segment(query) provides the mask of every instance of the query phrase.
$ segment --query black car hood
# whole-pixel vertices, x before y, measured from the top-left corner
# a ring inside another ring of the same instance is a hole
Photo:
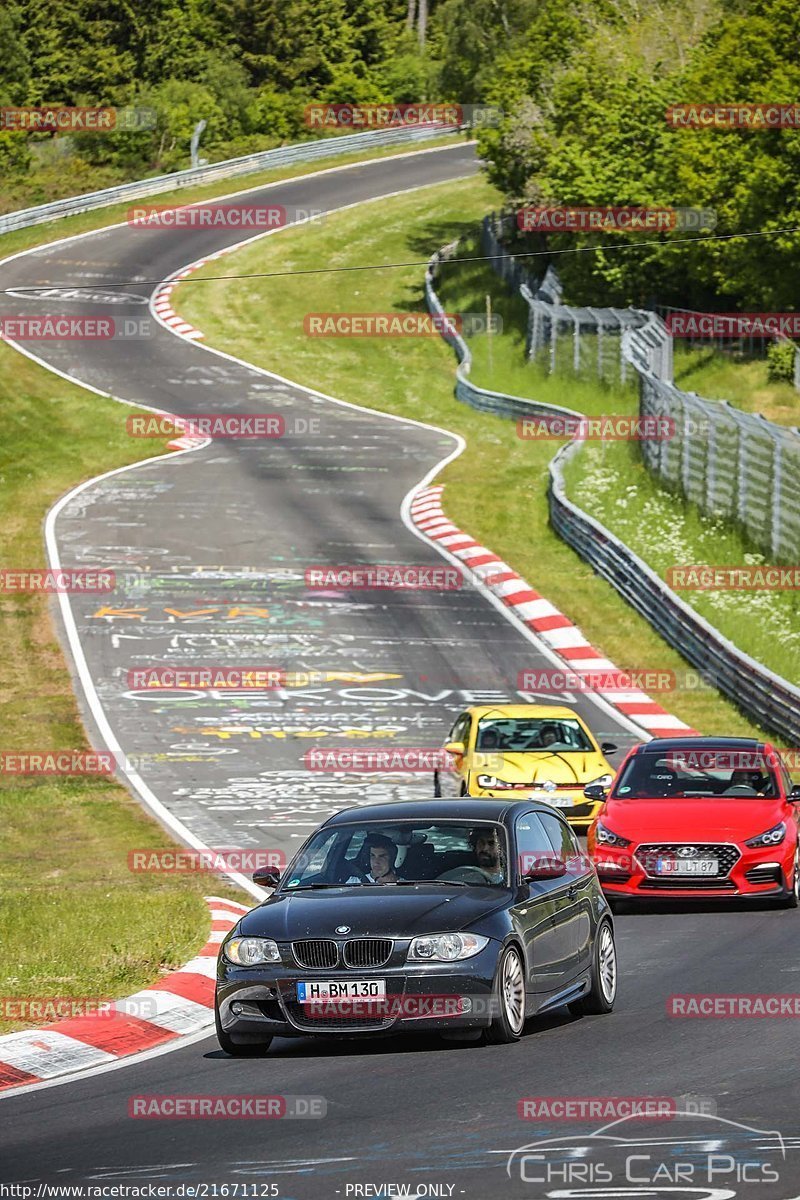
[[[389,936],[398,938],[423,934],[465,930],[490,913],[509,905],[509,893],[507,889],[482,887],[456,888],[437,886],[394,887],[389,886],[349,887],[275,895],[242,918],[241,932],[248,936],[265,936],[277,941],[290,941],[301,938],[335,937],[337,925],[348,925],[350,936]]]

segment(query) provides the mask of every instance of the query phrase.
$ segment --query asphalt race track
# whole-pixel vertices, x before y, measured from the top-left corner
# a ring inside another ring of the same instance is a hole
[[[307,771],[303,757],[309,746],[436,746],[463,704],[515,698],[517,671],[552,660],[478,590],[315,592],[304,584],[307,566],[365,561],[441,565],[443,559],[401,519],[404,497],[458,447],[448,434],[351,408],[206,350],[154,323],[147,340],[36,342],[25,347],[47,364],[101,392],[174,413],[279,413],[288,435],[271,441],[227,441],[111,474],[68,498],[52,524],[53,543],[63,565],[115,568],[119,586],[111,597],[71,597],[73,644],[95,686],[78,691],[95,745],[117,744],[129,758],[128,780],[144,802],[156,801],[206,845],[292,849],[328,814],[352,803],[430,794],[430,777],[327,775]],[[800,1191],[797,1121],[797,1033],[792,1020],[679,1020],[667,1016],[667,999],[675,993],[789,993],[796,990],[798,915],[790,911],[676,906],[617,917],[622,983],[614,1015],[576,1020],[563,1013],[531,1025],[518,1046],[458,1046],[424,1038],[370,1042],[277,1040],[265,1060],[229,1060],[211,1038],[71,1082],[6,1096],[0,1104],[0,1160],[9,1183],[258,1184],[248,1195],[327,1198],[389,1194],[354,1187],[407,1186],[406,1195],[499,1196],[793,1197]],[[142,318],[157,281],[242,237],[235,230],[148,231],[121,226],[25,254],[2,265],[0,313],[113,313],[115,318]],[[477,168],[472,147],[460,146],[326,172],[249,193],[248,202],[328,210],[467,175]],[[588,1118],[578,1125],[518,1119],[518,1100],[529,1096],[645,1097],[692,1097],[705,1116],[615,1129],[629,1144],[585,1142],[605,1122]],[[134,1121],[127,1116],[130,1096],[175,1093],[323,1097],[325,1116],[268,1121]],[[130,686],[129,670],[151,664],[247,663],[325,676],[324,681],[260,694],[150,694]],[[586,696],[571,698],[601,738],[629,746],[636,731]],[[535,1139],[583,1135],[580,1153],[551,1150],[545,1163],[507,1157]],[[633,1155],[637,1162],[608,1176],[596,1165]],[[716,1154],[712,1186],[697,1165]]]

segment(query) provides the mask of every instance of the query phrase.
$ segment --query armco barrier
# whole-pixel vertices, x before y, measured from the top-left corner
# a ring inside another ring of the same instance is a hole
[[[454,330],[445,325],[442,336],[454,349],[458,359],[455,390],[457,398],[476,409],[515,419],[524,416],[551,415],[561,417],[568,414],[579,418],[580,414],[571,410],[526,398],[514,396],[481,388],[471,382],[469,378],[472,364],[471,353],[465,340]],[[458,243],[454,241],[434,254],[430,260],[425,274],[425,295],[428,308],[431,313],[442,316],[444,310],[435,290],[435,280],[440,264],[455,254]]]
[[[558,451],[549,467],[548,501],[551,524],[557,534],[605,579],[652,625],[663,638],[706,676],[709,681],[755,722],[778,733],[791,748],[800,744],[800,689],[745,654],[676,595],[643,560],[626,547],[617,537],[566,497],[563,466],[580,449],[581,443],[572,441]],[[442,334],[458,355],[456,394],[459,399],[477,409],[513,418],[538,414],[580,415],[571,410],[479,388],[467,379],[472,356],[465,341],[452,330]],[[439,264],[455,254],[457,243],[452,243],[431,258],[425,278],[425,295],[429,310],[440,315],[445,312],[433,286]]]
[[[452,126],[426,125],[405,128],[362,132],[357,134],[323,138],[272,149],[196,168],[192,168],[58,200],[47,204],[0,215],[0,234],[122,202],[171,191],[197,184],[240,176],[274,167],[314,161],[321,158],[333,157],[372,147],[392,146],[423,141],[457,131]]]

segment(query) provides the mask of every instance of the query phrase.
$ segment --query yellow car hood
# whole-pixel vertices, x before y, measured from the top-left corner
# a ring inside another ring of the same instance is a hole
[[[471,771],[497,777],[505,782],[521,783],[553,781],[557,784],[584,784],[592,781],[605,774],[614,774],[613,770],[600,754],[571,752],[560,757],[540,752],[507,753],[483,751],[473,755],[469,767]]]

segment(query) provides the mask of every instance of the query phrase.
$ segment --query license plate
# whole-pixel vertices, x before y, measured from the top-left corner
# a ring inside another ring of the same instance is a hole
[[[719,862],[715,859],[688,859],[684,860],[673,858],[657,858],[656,863],[656,874],[661,875],[713,876],[719,874]]]
[[[297,999],[299,1003],[318,1003],[322,1001],[346,999],[384,999],[386,994],[386,980],[353,980],[335,981],[315,980],[297,983]]]
[[[564,796],[558,796],[546,791],[534,789],[531,797],[557,808],[568,808],[573,806],[573,801],[570,797]]]

